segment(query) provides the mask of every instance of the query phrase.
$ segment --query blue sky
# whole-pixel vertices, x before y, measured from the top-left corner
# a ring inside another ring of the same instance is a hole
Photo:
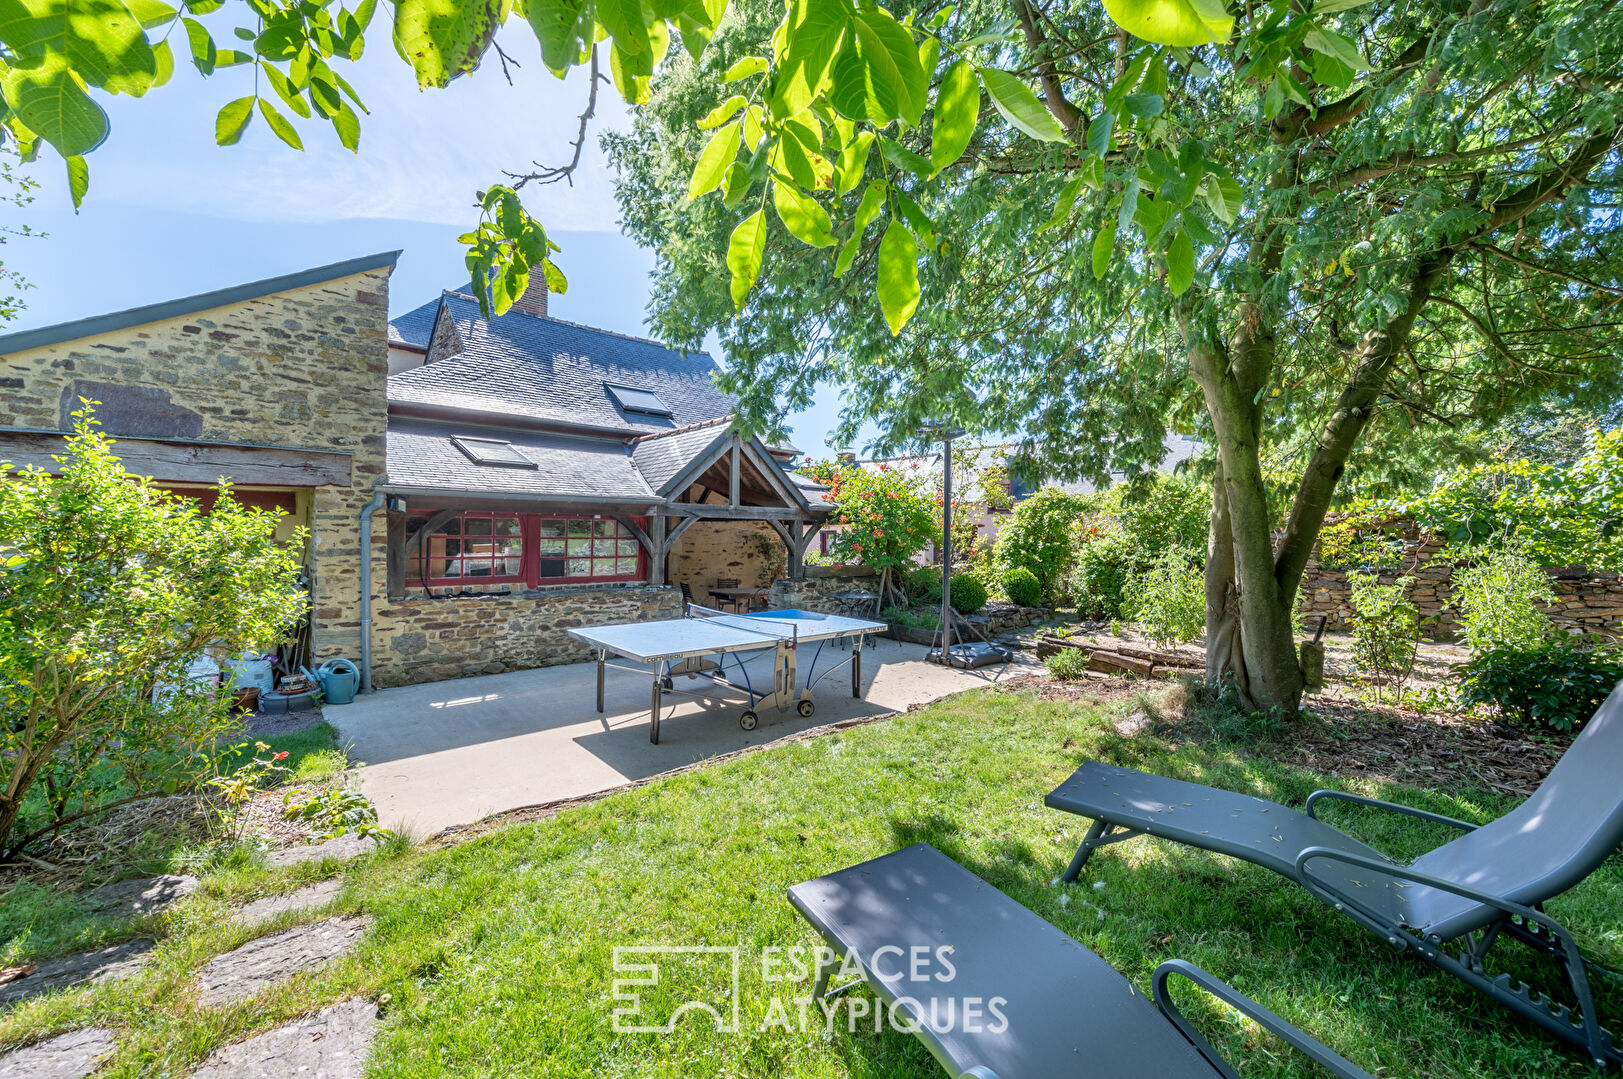
[[[6,224],[28,224],[46,239],[10,238],[0,257],[36,286],[22,296],[28,306],[7,330],[31,328],[268,277],[375,251],[403,249],[391,286],[391,315],[416,306],[466,277],[456,237],[477,221],[472,195],[507,170],[566,160],[587,88],[583,71],[562,82],[543,70],[534,37],[522,23],[501,33],[502,46],[521,63],[509,87],[494,59],[445,90],[419,93],[409,68],[393,54],[380,16],[361,62],[339,68],[368,106],[358,156],[341,148],[328,125],[298,121],[306,153],[283,146],[256,115],[238,146],[214,146],[214,115],[221,104],[254,91],[248,68],[222,69],[206,80],[182,59],[171,82],[140,99],[100,96],[113,122],[108,142],[89,156],[91,190],[77,216],[67,194],[62,162],[48,149],[28,171],[41,183],[35,202],[24,210],[4,208]],[[595,144],[598,131],[628,126],[627,108],[606,84],[598,95],[598,117],[575,183],[526,191],[526,204],[564,247],[558,261],[570,279],[569,292],[550,301],[552,315],[626,333],[643,334],[653,257],[620,234],[610,172]],[[789,421],[797,446],[820,457],[838,406],[837,393]],[[207,21],[222,46],[231,39],[231,6]],[[182,34],[171,43],[185,53]]]

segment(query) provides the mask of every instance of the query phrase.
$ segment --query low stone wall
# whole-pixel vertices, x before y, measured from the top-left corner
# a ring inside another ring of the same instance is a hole
[[[821,567],[809,567],[806,578],[795,580],[785,578],[774,581],[770,587],[768,606],[775,609],[793,608],[854,617],[873,619],[876,613],[874,600],[836,599],[839,594],[877,593],[878,578],[870,568],[843,568],[836,571]]]
[[[1050,618],[1054,612],[1044,608],[1019,606],[1011,603],[988,603],[979,614],[987,618],[990,632],[994,634],[1006,633],[1012,630],[1022,629]]]
[[[1397,522],[1391,527],[1404,538],[1401,566],[1377,571],[1384,583],[1406,575],[1415,578],[1408,594],[1418,609],[1428,636],[1436,640],[1456,640],[1462,628],[1453,606],[1452,567],[1439,536],[1421,535],[1411,522]],[[1571,632],[1603,634],[1623,638],[1623,578],[1613,575],[1594,575],[1554,571],[1552,585],[1558,601],[1547,612],[1558,627]],[[1302,584],[1304,622],[1322,614],[1328,616],[1327,629],[1337,632],[1351,629],[1352,610],[1346,570],[1320,567],[1314,560],[1305,571]]]
[[[373,682],[380,687],[417,683],[576,662],[591,658],[591,651],[567,635],[568,629],[622,622],[681,617],[682,600],[678,588],[641,585],[558,587],[506,594],[419,596],[383,604],[374,614]]]

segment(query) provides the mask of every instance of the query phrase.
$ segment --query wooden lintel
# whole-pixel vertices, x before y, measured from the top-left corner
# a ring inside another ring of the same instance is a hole
[[[288,487],[351,486],[351,454],[343,452],[246,446],[115,437],[112,448],[130,474],[148,476],[161,483],[216,485],[223,477],[237,486]],[[52,457],[66,454],[66,436],[35,432],[0,431],[0,460],[8,461],[14,470],[32,466],[54,473],[61,467]]]
[[[789,507],[712,505],[691,503],[672,503],[663,507],[663,511],[674,516],[720,520],[740,520],[781,521],[794,518],[796,511]]]

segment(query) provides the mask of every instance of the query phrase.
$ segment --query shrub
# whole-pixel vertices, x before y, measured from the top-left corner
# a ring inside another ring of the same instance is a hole
[[[1036,606],[1042,598],[1041,584],[1035,575],[1028,569],[1018,566],[1008,570],[1002,577],[1003,588],[1010,601],[1018,605],[1028,607]]]
[[[984,585],[979,579],[968,573],[953,574],[951,581],[951,606],[961,614],[973,614],[985,606],[987,599],[987,591]]]
[[[1043,595],[1049,595],[1063,580],[1071,561],[1071,528],[1084,510],[1086,503],[1081,497],[1052,488],[1044,488],[1017,504],[998,535],[995,551],[998,566],[1004,574],[1016,567],[1027,569],[1038,579]]]
[[[1497,648],[1475,655],[1466,666],[1460,690],[1460,700],[1465,706],[1490,705],[1519,722],[1567,732],[1582,726],[1623,678],[1623,654],[1614,648],[1587,643],[1580,637],[1566,635],[1541,642],[1530,648]]]
[[[884,621],[908,628],[936,630],[940,628],[941,622],[939,611],[928,607],[915,610],[904,607],[894,606],[882,611],[880,617]]]
[[[1116,530],[1091,529],[1077,549],[1075,566],[1070,577],[1070,591],[1080,613],[1086,617],[1098,620],[1116,619],[1122,616],[1126,585],[1132,574],[1132,545],[1125,535]]]
[[[1127,586],[1123,612],[1137,621],[1146,635],[1160,644],[1193,640],[1199,636],[1204,626],[1205,610],[1204,576],[1195,557],[1186,549],[1174,547],[1164,552],[1148,571],[1135,577]]]
[[[1169,549],[1204,550],[1209,529],[1212,496],[1210,484],[1181,475],[1151,473],[1133,482],[1113,487],[1107,494],[1100,508],[1117,518],[1141,558],[1141,564],[1147,565]]]
[[[911,569],[906,576],[907,590],[912,597],[921,602],[939,605],[942,597],[942,573],[940,567],[927,565]]]
[[[1072,648],[1062,648],[1044,662],[1049,675],[1056,680],[1069,681],[1083,678],[1087,669],[1088,659],[1087,653],[1080,649]]]
[[[908,571],[914,556],[928,544],[939,539],[939,517],[932,499],[920,479],[883,464],[874,469],[824,462],[808,469],[821,482],[827,484],[836,509],[830,523],[841,526],[835,534],[829,554],[837,564],[864,564],[881,572],[880,590],[883,595],[900,586],[895,577]]]
[[[1501,546],[1489,551],[1486,557],[1454,573],[1454,605],[1461,613],[1464,637],[1474,655],[1497,650],[1534,650],[1553,633],[1553,622],[1539,607],[1553,604],[1556,598],[1548,576],[1519,546]]]
[[[1353,612],[1353,665],[1363,674],[1385,683],[1395,702],[1413,667],[1419,640],[1419,620],[1417,608],[1407,599],[1407,589],[1414,582],[1412,577],[1401,577],[1383,584],[1378,576],[1352,571],[1347,577]]]
[[[206,778],[217,741],[232,722],[228,695],[186,681],[188,666],[206,647],[216,643],[232,654],[271,643],[304,607],[295,546],[276,543],[277,516],[243,508],[225,492],[206,517],[192,500],[177,498],[126,472],[91,417],[88,404],[78,417],[57,475],[30,468],[0,486],[0,687],[0,838],[0,861],[118,802],[170,791]]]

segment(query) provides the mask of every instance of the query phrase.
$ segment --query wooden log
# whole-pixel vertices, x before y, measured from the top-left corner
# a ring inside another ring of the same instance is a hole
[[[1137,658],[1103,650],[1090,652],[1088,664],[1089,669],[1108,673],[1117,670],[1124,671],[1139,677],[1150,677],[1154,663]]]

